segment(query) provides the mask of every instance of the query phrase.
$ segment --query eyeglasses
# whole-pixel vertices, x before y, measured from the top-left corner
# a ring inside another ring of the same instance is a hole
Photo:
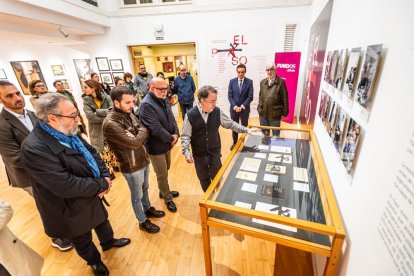
[[[45,87],[45,85],[35,85],[35,87],[40,87],[38,88],[42,87]]]
[[[152,87],[163,92],[168,90],[168,87],[164,88]]]
[[[70,118],[74,120],[78,117],[80,117],[80,113],[79,112],[75,112],[77,113],[73,115],[67,115],[55,114],[51,114],[56,116],[59,117]]]
[[[266,71],[274,71],[276,69],[273,68],[269,68],[271,69],[266,69]]]

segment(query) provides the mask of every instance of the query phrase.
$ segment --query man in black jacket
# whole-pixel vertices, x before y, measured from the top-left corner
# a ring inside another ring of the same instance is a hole
[[[177,143],[179,135],[178,127],[172,112],[171,107],[166,97],[168,89],[168,85],[164,79],[158,77],[151,80],[150,85],[150,94],[142,100],[139,110],[139,116],[144,125],[149,129],[150,134],[146,145],[155,172],[157,176],[157,180],[160,193],[160,197],[163,197],[168,210],[175,213],[178,209],[173,201],[173,197],[179,197],[178,191],[170,191],[168,180],[168,172],[171,162],[171,148]]]
[[[108,214],[102,202],[104,195],[109,192],[111,185],[108,171],[95,149],[85,141],[82,137],[77,135],[79,119],[79,114],[74,106],[63,96],[57,93],[50,93],[39,98],[36,109],[39,121],[35,127],[22,144],[21,153],[22,160],[29,176],[34,179],[33,188],[34,197],[47,235],[52,236],[67,237],[74,246],[77,252],[91,267],[96,275],[110,275],[107,267],[102,263],[100,254],[92,241],[92,228],[96,232],[103,251],[107,250],[113,247],[122,247],[130,243],[130,239],[123,238],[115,239],[111,225],[108,220]]]

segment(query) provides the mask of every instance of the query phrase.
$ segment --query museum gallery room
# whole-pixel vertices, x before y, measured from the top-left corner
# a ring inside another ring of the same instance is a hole
[[[414,96],[407,85],[414,72],[414,1],[279,0],[267,1],[242,0],[2,0],[0,7],[0,231],[0,275],[329,275],[367,276],[414,275]]]

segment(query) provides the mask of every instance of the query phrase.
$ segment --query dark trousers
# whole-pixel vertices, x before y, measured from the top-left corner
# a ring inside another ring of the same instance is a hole
[[[189,109],[191,109],[193,107],[193,103],[185,104],[184,104],[180,102],[179,105],[180,103],[180,108],[182,113],[182,117],[184,121],[185,115]]]
[[[239,123],[242,125],[247,127],[248,123],[249,115],[249,111],[243,110],[240,112],[236,112],[233,110],[230,111],[231,119],[237,123]],[[232,135],[233,139],[233,144],[236,144],[238,139],[238,133],[233,131]]]
[[[101,255],[92,241],[92,232],[90,231],[86,233],[79,236],[75,237],[69,239],[72,244],[73,244],[75,249],[80,257],[86,261],[88,265],[93,265],[98,263],[101,259]],[[113,239],[114,234],[110,223],[107,219],[102,223],[93,229],[97,235],[101,246],[105,246],[109,245],[114,242],[114,237]]]
[[[222,166],[220,156],[207,155],[205,156],[193,156],[196,172],[203,190],[205,192],[208,188],[214,178]]]
[[[280,119],[270,119],[270,120],[262,116],[259,116],[260,125],[263,126],[269,126],[280,127]],[[271,131],[267,129],[263,129],[262,131],[264,135],[265,135],[269,136],[270,132]],[[280,132],[279,130],[272,130],[273,134],[273,136],[279,136]]]

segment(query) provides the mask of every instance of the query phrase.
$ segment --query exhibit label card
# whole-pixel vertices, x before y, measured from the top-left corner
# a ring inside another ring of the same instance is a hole
[[[266,159],[267,155],[266,153],[255,153],[254,157],[256,158],[265,159]]]
[[[269,153],[269,157],[268,160],[274,162],[281,162],[282,158],[282,154]]]
[[[255,173],[243,171],[238,171],[238,174],[237,172],[236,178],[247,180],[253,182],[255,182],[257,177],[257,174]]]
[[[238,201],[236,201],[234,205],[240,207],[244,208],[251,209],[251,204]]]
[[[245,182],[243,182],[243,184],[241,188],[242,191],[250,192],[252,193],[256,193],[258,185]]]
[[[269,146],[265,145],[260,145],[259,144],[258,149],[263,150],[268,150],[269,148]]]
[[[260,163],[261,165],[261,160],[252,158],[245,157],[241,165],[240,170],[242,170],[254,172],[258,172],[259,171]]]
[[[264,174],[264,179],[262,180],[267,181],[273,183],[277,183],[278,181],[278,175],[268,174]]]
[[[269,173],[284,174],[286,173],[286,168],[287,167],[274,164],[266,164],[266,166],[265,171]]]
[[[294,183],[293,188],[295,190],[305,192],[309,192],[309,184],[307,183],[295,182],[294,180],[293,185]]]
[[[308,178],[307,169],[305,168],[293,167],[293,180],[297,181],[308,182]]]
[[[290,147],[276,146],[271,146],[271,147],[270,151],[274,152],[287,153],[291,153],[291,149]]]
[[[275,205],[265,203],[261,202],[257,202],[256,205],[255,210],[263,211],[269,213],[284,216],[286,217],[297,218],[296,209]],[[267,221],[254,218],[252,220],[253,222],[281,229],[293,232],[297,232],[297,228],[285,225]]]

